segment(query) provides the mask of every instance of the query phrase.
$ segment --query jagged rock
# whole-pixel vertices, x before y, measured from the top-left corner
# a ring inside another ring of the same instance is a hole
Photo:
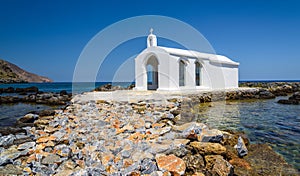
[[[21,175],[23,174],[23,170],[22,167],[16,165],[10,164],[5,165],[3,168],[0,168],[0,175],[6,176],[13,175]]]
[[[4,150],[4,151],[0,153],[0,166],[4,164],[13,163],[13,160],[19,157],[20,156],[26,155],[28,152],[28,150],[20,151],[18,151],[16,146],[12,146],[6,150]]]
[[[37,119],[38,119],[39,116],[35,114],[30,113],[28,114],[27,114],[19,119],[18,118],[17,123],[32,123]]]
[[[43,110],[39,112],[39,116],[41,117],[48,116],[54,116],[55,114],[55,110]]]
[[[186,168],[186,166],[183,160],[179,158],[174,155],[159,155],[155,157],[156,161],[158,167],[160,171],[166,170],[174,174],[184,175]]]
[[[191,173],[200,172],[203,170],[205,170],[205,163],[203,157],[199,154],[189,154],[187,155],[182,158],[186,165],[187,172]]]
[[[52,164],[59,163],[61,160],[59,156],[55,154],[49,154],[49,155],[42,159],[42,164],[48,164],[46,165]]]
[[[196,151],[202,155],[210,155],[212,154],[221,155],[226,153],[226,148],[220,144],[218,143],[202,142],[191,142],[190,144]]]
[[[17,149],[20,150],[24,150],[29,149],[34,147],[36,143],[34,142],[25,142],[27,143],[20,144]]]
[[[300,92],[295,92],[295,93],[286,100],[287,99],[282,99],[278,100],[278,103],[283,104],[291,104],[296,105],[300,104]]]
[[[20,133],[25,133],[26,131],[27,130],[17,127],[1,127],[0,129],[0,133],[3,135],[15,134]]]
[[[142,174],[149,174],[158,170],[158,169],[155,162],[148,158],[147,158],[143,160],[141,164],[141,170]]]
[[[0,139],[0,147],[3,146],[4,147],[8,147],[12,145],[13,145],[14,139],[15,141],[15,136],[11,134],[8,135],[4,136],[1,136]]]
[[[202,133],[201,133],[197,136],[198,140],[198,141],[203,142],[214,142],[219,143],[223,138],[223,133],[220,131],[216,129],[212,129],[208,130],[203,130]]]
[[[202,131],[206,129],[208,129],[208,128],[205,124],[194,122],[189,122],[191,123],[186,123],[182,125],[178,126],[173,126],[172,128],[175,132],[179,133],[180,136],[184,138],[187,138],[190,134],[192,132],[198,135],[199,133],[200,135]]]
[[[212,171],[213,175],[226,176],[233,176],[234,170],[233,172],[233,167],[230,163],[223,159],[223,157],[219,155],[207,155],[206,157],[205,155],[206,167],[208,169]]]
[[[235,147],[237,150],[239,156],[242,157],[248,154],[248,150],[244,142],[242,137],[241,136],[238,138],[238,142],[236,146]]]
[[[62,144],[55,146],[54,150],[55,149],[56,150],[56,154],[57,154],[63,157],[67,157],[70,156],[71,152],[71,151],[70,147],[64,144]]]

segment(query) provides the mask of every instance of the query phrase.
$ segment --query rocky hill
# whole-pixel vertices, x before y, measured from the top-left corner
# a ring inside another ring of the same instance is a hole
[[[0,83],[13,83],[32,82],[52,82],[52,80],[46,77],[41,76],[28,72],[13,64],[4,60],[0,59]]]

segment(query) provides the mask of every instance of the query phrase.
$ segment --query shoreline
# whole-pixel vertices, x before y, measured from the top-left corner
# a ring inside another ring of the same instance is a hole
[[[52,174],[57,172],[66,174],[74,172],[78,174],[90,173],[99,174],[110,174],[114,173],[133,174],[153,173],[160,174],[167,169],[166,173],[188,174],[195,173],[200,174],[212,174],[222,170],[223,174],[244,173],[253,174],[263,169],[257,165],[253,166],[253,160],[261,165],[266,167],[268,163],[267,158],[259,158],[258,154],[267,153],[275,159],[272,164],[278,166],[277,168],[265,168],[266,173],[276,173],[280,171],[284,174],[298,175],[297,171],[292,169],[281,157],[264,145],[249,145],[243,134],[236,134],[209,128],[204,124],[194,122],[182,124],[176,124],[181,115],[188,112],[182,112],[181,108],[185,105],[184,101],[199,103],[221,100],[247,99],[251,98],[258,99],[270,98],[265,90],[242,88],[238,91],[216,92],[212,93],[206,91],[201,93],[184,95],[160,93],[144,92],[122,91],[94,93],[84,93],[76,96],[70,101],[74,102],[63,110],[56,110],[56,113],[38,117],[34,122],[34,127],[25,129],[22,135],[32,139],[22,144],[14,145],[1,149],[8,154],[7,158],[2,154],[0,158],[0,168],[12,168],[22,174],[37,173]],[[242,135],[246,147],[249,151],[248,156],[239,157],[237,151],[234,147],[238,142],[238,137]],[[175,170],[163,165],[167,161],[174,161],[173,166],[180,164],[183,168]],[[195,169],[195,156],[200,162],[197,166],[200,170]],[[18,153],[18,157],[9,155],[10,152]],[[11,135],[10,141],[14,142],[16,135]],[[99,126],[104,127],[99,130]]]

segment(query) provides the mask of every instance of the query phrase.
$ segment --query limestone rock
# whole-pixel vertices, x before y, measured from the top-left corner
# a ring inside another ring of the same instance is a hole
[[[213,154],[220,155],[225,154],[226,150],[226,148],[220,144],[218,143],[202,142],[191,142],[190,144],[196,151],[202,155],[208,155]]]
[[[239,136],[238,141],[238,142],[236,146],[235,147],[237,150],[239,156],[242,157],[248,154],[248,150],[241,136],[240,138]]]
[[[17,149],[20,150],[29,149],[34,147],[36,143],[34,142],[25,142],[27,143],[20,144]]]
[[[208,129],[208,128],[205,124],[194,122],[189,122],[191,123],[186,123],[182,125],[178,126],[173,126],[173,129],[174,131],[179,133],[181,137],[186,138],[188,137],[191,132],[195,133],[196,134],[201,134],[201,133],[204,129]]]
[[[179,158],[174,155],[159,155],[155,158],[159,169],[163,171],[164,170],[166,170],[172,173],[182,175],[185,173],[186,167],[186,166],[183,160]]]
[[[61,161],[59,156],[55,154],[50,154],[43,159],[42,160],[42,164],[49,164],[47,165],[51,164],[58,163]]]
[[[220,176],[233,176],[233,167],[230,163],[223,159],[223,157],[219,155],[209,155],[205,156],[207,170],[208,169],[212,171],[212,173],[215,173]]]
[[[8,135],[4,136],[1,136],[0,139],[0,147],[3,146],[4,147],[8,147],[12,145],[15,139],[15,136],[11,134]]]
[[[184,155],[183,159],[186,164],[186,169],[193,172],[194,173],[196,172],[200,172],[205,169],[205,163],[203,157],[199,154],[189,154],[185,156]]]
[[[202,130],[204,131],[197,136],[198,140],[198,141],[203,142],[213,142],[220,143],[223,138],[223,133],[220,131],[216,129],[212,129],[208,130]]]
[[[141,168],[142,174],[151,174],[153,172],[157,171],[158,169],[155,162],[148,158],[147,158],[143,160],[141,164]]]

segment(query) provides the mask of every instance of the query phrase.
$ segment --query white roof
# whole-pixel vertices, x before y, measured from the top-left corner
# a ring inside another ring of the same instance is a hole
[[[170,54],[184,57],[195,58],[199,58],[209,60],[210,62],[219,63],[234,65],[239,65],[239,63],[233,61],[227,57],[222,55],[218,55],[205,53],[198,52],[196,51],[188,50],[173,48],[164,47],[158,46],[160,48],[164,50]]]

